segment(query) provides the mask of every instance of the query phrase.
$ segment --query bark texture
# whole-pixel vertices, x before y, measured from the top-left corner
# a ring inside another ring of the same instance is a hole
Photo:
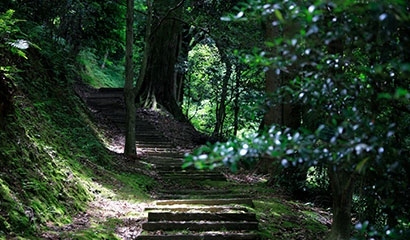
[[[125,75],[124,96],[126,107],[126,127],[125,142],[124,153],[127,155],[136,155],[136,141],[135,137],[136,129],[135,131],[136,119],[135,94],[134,89],[134,80],[133,57],[133,23],[134,19],[133,15],[134,7],[134,0],[127,0],[126,28],[126,58]]]
[[[337,170],[329,170],[330,184],[331,184],[333,199],[333,220],[332,224],[331,231],[327,239],[330,240],[346,240],[350,239],[351,229],[352,224],[351,219],[352,199],[353,195],[354,183],[354,179],[351,173],[335,169]]]
[[[180,45],[182,28],[182,24],[178,19],[182,16],[183,1],[171,0],[157,0],[153,2],[153,10],[154,14],[151,35],[149,40],[150,44],[149,53],[147,60],[147,69],[145,77],[138,95],[140,103],[143,107],[154,109],[161,106],[179,120],[187,121],[180,107],[177,102],[178,93],[175,89],[179,85],[177,81],[176,66],[180,49]]]
[[[216,42],[216,45],[219,51],[221,58],[221,60],[225,65],[226,72],[225,73],[222,80],[222,86],[219,101],[217,104],[216,111],[216,121],[213,136],[219,139],[223,137],[223,127],[226,115],[226,106],[228,94],[228,87],[229,81],[231,77],[232,71],[232,64],[228,56],[224,50],[224,47],[222,43]]]

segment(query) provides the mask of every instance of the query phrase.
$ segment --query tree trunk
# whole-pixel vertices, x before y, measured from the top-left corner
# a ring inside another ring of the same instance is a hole
[[[276,70],[270,67],[265,74],[265,89],[268,96],[268,108],[264,116],[261,126],[263,128],[267,128],[274,124],[288,127],[294,129],[300,128],[301,123],[301,114],[300,107],[297,105],[289,103],[289,96],[280,96],[283,97],[279,101],[270,97],[269,96],[282,87],[288,85],[295,75],[295,71],[296,67],[288,66],[287,72],[283,71],[277,74]],[[279,177],[277,173],[271,175],[269,182],[273,183],[280,179],[280,184],[296,197],[303,197],[300,195],[304,194],[303,187],[307,174],[307,169],[302,166],[290,166],[281,170]],[[265,40],[273,43],[276,38],[281,37],[288,38],[293,35],[298,28],[296,28],[296,23],[291,22],[282,29],[281,30],[270,23],[274,20],[270,19],[265,25]],[[266,50],[273,56],[276,54],[282,54],[272,47]],[[273,164],[273,159],[269,159],[266,161],[271,161],[270,165],[279,165],[274,163]]]
[[[133,28],[134,0],[127,0],[126,26],[126,58],[125,75],[124,96],[126,108],[126,123],[125,144],[124,153],[127,155],[136,155],[136,141],[135,137],[136,133],[136,114],[135,99],[134,84],[133,53]]]
[[[184,88],[187,69],[186,65],[188,61],[188,57],[190,48],[189,44],[192,38],[191,34],[189,33],[190,27],[188,24],[184,24],[182,28],[183,29],[181,33],[180,32],[179,44],[178,57],[177,61],[178,61],[176,72],[175,83],[175,87],[174,94],[177,102],[180,107],[183,104],[184,94]]]
[[[326,238],[329,240],[346,240],[350,239],[351,235],[351,228],[352,224],[351,219],[351,215],[352,201],[354,185],[354,179],[351,173],[336,169],[337,170],[329,169],[330,184],[332,189],[333,199],[333,220],[330,235]]]
[[[331,231],[327,239],[330,240],[344,240],[350,239],[352,222],[351,221],[351,215],[352,201],[355,181],[353,173],[344,171],[335,166],[330,166],[329,173],[330,185],[332,190],[333,204],[333,219]],[[327,49],[330,54],[339,54],[343,57],[344,47],[344,43],[341,37],[328,44]],[[343,68],[338,69],[340,70],[333,69],[333,75],[336,76],[343,74]],[[326,17],[329,20],[334,17],[331,10]]]
[[[219,138],[223,137],[223,128],[224,122],[226,115],[226,104],[228,92],[228,86],[232,71],[232,63],[231,63],[229,58],[221,45],[217,42],[216,45],[219,51],[221,57],[221,61],[226,64],[225,65],[226,71],[224,76],[223,79],[221,93],[219,102],[218,106],[216,110],[216,121],[213,136],[219,139]]]
[[[241,67],[238,63],[238,65],[236,65],[236,74],[235,85],[234,92],[235,90],[234,101],[234,126],[233,135],[236,136],[239,128],[239,117],[240,105],[239,106],[240,99],[240,91],[241,73]]]
[[[268,109],[264,116],[263,121],[261,125],[264,127],[268,127],[274,124],[285,126],[295,129],[301,126],[301,114],[300,107],[296,105],[287,103],[280,103],[273,106],[268,106]],[[274,93],[278,89],[283,86],[287,85],[294,76],[294,72],[293,67],[288,67],[288,73],[283,72],[283,71],[279,74],[277,74],[275,69],[270,68],[266,71],[265,76],[265,90],[268,95]],[[281,33],[278,27],[275,27],[271,24],[272,20],[265,23],[265,37],[266,41],[274,42],[275,38],[282,37],[292,36],[296,29],[295,24],[291,24],[283,29]],[[266,49],[273,55],[278,54],[275,49]]]
[[[153,19],[153,27],[150,39],[150,44],[149,55],[147,59],[147,69],[145,77],[138,94],[141,105],[148,108],[156,108],[158,103],[177,119],[186,122],[186,118],[177,102],[174,89],[176,85],[176,71],[175,67],[178,58],[180,41],[181,41],[180,34],[182,30],[181,23],[177,19],[181,17],[183,1],[171,0],[157,0],[153,2],[153,12],[157,15]]]

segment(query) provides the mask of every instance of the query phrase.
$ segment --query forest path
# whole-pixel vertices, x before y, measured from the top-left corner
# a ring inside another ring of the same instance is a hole
[[[137,115],[136,136],[136,145],[147,167],[155,171],[160,183],[153,193],[155,200],[154,205],[145,209],[148,216],[147,220],[142,226],[143,232],[137,239],[149,240],[154,239],[233,239],[260,239],[258,232],[258,223],[255,215],[252,211],[253,202],[249,195],[242,191],[231,187],[227,182],[224,174],[220,171],[200,171],[193,169],[182,169],[183,155],[190,150],[193,142],[198,142],[203,138],[187,126],[172,131],[172,121],[167,124],[156,124],[155,118],[146,111],[140,110]],[[123,134],[125,130],[125,114],[123,96],[123,89],[115,88],[83,92],[82,97],[95,114],[101,115],[116,126]]]

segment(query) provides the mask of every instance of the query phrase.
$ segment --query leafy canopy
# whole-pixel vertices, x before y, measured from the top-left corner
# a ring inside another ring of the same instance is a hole
[[[410,21],[408,4],[401,1],[378,2],[342,1],[321,1],[309,2],[287,1],[273,4],[256,1],[243,2],[240,13],[222,19],[231,21],[246,18],[269,18],[272,25],[281,35],[265,44],[270,51],[246,55],[243,60],[253,66],[266,66],[274,70],[278,78],[293,72],[291,81],[277,90],[267,101],[270,107],[280,104],[293,104],[302,106],[302,128],[293,130],[278,126],[273,126],[260,133],[256,133],[244,136],[242,140],[234,139],[224,143],[209,144],[198,149],[193,154],[186,157],[184,167],[193,165],[199,168],[214,168],[225,164],[235,171],[241,161],[253,161],[261,157],[270,157],[278,160],[283,167],[294,166],[324,166],[331,170],[348,172],[352,177],[363,179],[363,196],[367,199],[377,202],[377,211],[373,211],[372,220],[379,219],[379,230],[388,222],[393,225],[388,232],[391,236],[401,231],[393,232],[392,227],[404,228],[409,221],[407,197],[408,197],[409,122],[409,76],[410,71],[409,50],[410,41],[408,34]],[[386,230],[378,233],[375,229],[372,234],[386,234]],[[357,230],[361,232],[363,227],[369,225],[360,225]]]

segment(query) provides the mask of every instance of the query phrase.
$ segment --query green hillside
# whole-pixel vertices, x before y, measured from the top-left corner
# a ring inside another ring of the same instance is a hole
[[[146,184],[151,184],[149,178],[144,176],[116,173],[113,162],[118,160],[118,156],[114,155],[107,150],[104,144],[105,139],[100,129],[92,120],[86,108],[74,92],[72,87],[75,82],[71,79],[65,79],[58,75],[58,68],[65,70],[62,66],[57,66],[38,49],[30,49],[25,59],[11,55],[14,62],[13,72],[0,72],[1,92],[0,163],[0,238],[21,236],[32,238],[47,227],[63,225],[71,222],[74,215],[85,210],[88,202],[108,189],[132,192],[132,197],[139,201],[145,198],[144,189]]]

